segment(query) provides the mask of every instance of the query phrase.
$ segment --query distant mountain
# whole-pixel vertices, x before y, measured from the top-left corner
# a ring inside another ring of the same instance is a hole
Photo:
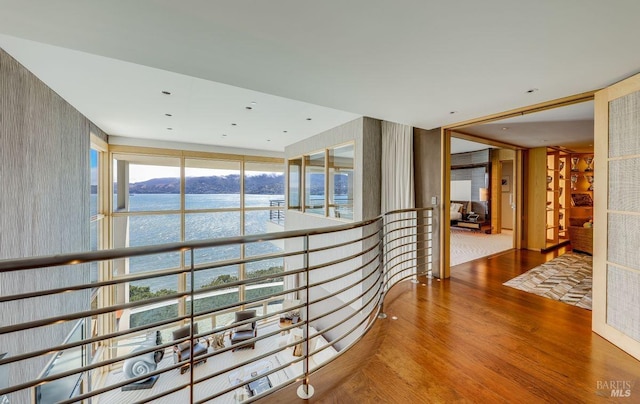
[[[240,194],[240,175],[228,175],[226,176],[194,177],[186,177],[185,190],[187,194]],[[272,174],[262,174],[254,176],[245,177],[245,192],[249,194],[262,194],[279,195],[284,194],[284,176]],[[129,191],[132,194],[180,194],[180,182],[178,178],[156,178],[141,182],[130,184]]]
[[[187,194],[240,194],[240,175],[228,175],[226,176],[192,177],[187,177],[185,187]],[[246,194],[284,195],[284,175],[268,174],[260,174],[260,175],[245,177],[245,184]],[[129,189],[130,194],[180,194],[180,182],[178,178],[155,178],[146,181],[130,184]],[[310,187],[311,195],[324,195],[324,174],[314,174],[310,175]],[[349,187],[348,175],[335,175],[333,181],[335,195],[347,195]],[[91,192],[94,193],[94,185]]]

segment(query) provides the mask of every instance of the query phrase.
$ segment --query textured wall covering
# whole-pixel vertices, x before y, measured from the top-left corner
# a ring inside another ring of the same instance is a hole
[[[640,273],[635,271],[630,271],[618,268],[614,266],[608,266],[607,271],[607,323],[611,326],[619,330],[638,341],[640,341],[640,323],[638,319],[640,315]],[[624,294],[620,293],[622,291],[626,292]]]
[[[638,251],[640,244],[640,232],[636,231],[640,228],[640,216],[623,214],[609,213],[608,218],[608,261],[616,264],[635,269],[640,270],[640,257]]]
[[[433,275],[437,277],[441,277],[440,270],[440,262],[441,258],[439,252],[441,243],[439,230],[441,225],[441,209],[437,206],[431,204],[431,197],[436,197],[440,205],[442,200],[441,189],[442,184],[441,135],[441,128],[429,130],[414,128],[414,158],[415,186],[416,208],[433,207],[433,214],[432,221],[433,225],[432,244],[432,261]]]
[[[609,162],[609,182],[608,209],[615,211],[621,211],[640,212],[640,182],[638,176],[640,173],[640,159],[636,158],[631,159],[617,160],[613,160]]]
[[[635,92],[609,102],[609,150],[608,201],[607,279],[607,323],[635,340],[640,342],[640,271],[640,232],[640,218],[637,214],[640,210],[640,189],[637,178],[640,167],[640,92]]]
[[[0,214],[0,259],[56,254],[89,249],[89,121],[4,51],[0,49]],[[19,304],[5,303],[0,305],[0,324],[4,326],[17,322],[83,310],[88,307],[88,294],[84,292],[30,300]],[[87,267],[75,266],[50,270],[33,270],[10,274],[0,274],[0,293],[4,296],[28,290],[34,290],[88,281]],[[0,335],[0,349],[10,356],[62,342],[73,324],[63,324],[21,333]],[[10,385],[38,376],[49,358],[35,358],[29,364],[10,368]],[[27,395],[13,395],[11,402],[31,402]],[[106,137],[97,127],[96,135]]]
[[[609,131],[610,135],[609,140],[609,157],[615,157],[635,155],[640,154],[640,92],[636,92],[614,100],[609,103]]]

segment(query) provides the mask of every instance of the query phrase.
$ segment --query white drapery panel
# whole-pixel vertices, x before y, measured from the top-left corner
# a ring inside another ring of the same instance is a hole
[[[383,213],[395,210],[415,207],[413,148],[413,127],[391,122],[382,121],[382,161],[381,208]],[[417,263],[416,258],[416,233],[417,217],[412,213],[389,215],[385,220],[387,228],[388,240],[385,240],[385,251],[389,273],[388,278],[393,283],[404,277],[416,272]]]
[[[381,207],[383,213],[388,211],[415,207],[413,149],[413,132],[412,127],[392,122],[382,121],[382,178]]]

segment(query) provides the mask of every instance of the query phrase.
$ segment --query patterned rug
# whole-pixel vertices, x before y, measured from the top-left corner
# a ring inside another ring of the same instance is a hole
[[[504,283],[503,285],[576,306],[590,310],[592,306],[592,256],[570,252],[545,263]]]

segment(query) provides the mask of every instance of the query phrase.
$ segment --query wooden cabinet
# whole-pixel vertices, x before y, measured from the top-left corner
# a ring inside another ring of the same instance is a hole
[[[594,174],[593,167],[594,159],[594,154],[572,154],[569,161],[570,167],[570,213],[569,236],[573,250],[589,253],[593,253],[593,230],[589,223],[585,228],[585,223],[589,222],[593,216],[593,202]]]
[[[526,236],[526,248],[537,250],[544,250],[566,244],[570,241],[570,231],[572,226],[581,226],[592,217],[593,191],[588,189],[593,185],[593,154],[571,154],[566,151],[549,148],[541,147],[527,150],[526,162],[526,220],[525,224]]]
[[[544,147],[539,147],[527,150],[525,203],[526,211],[526,248],[539,251],[549,249],[569,242],[568,234],[570,197],[569,188],[569,154],[563,151]]]
[[[570,159],[570,180],[569,184],[571,191],[570,209],[571,217],[574,218],[573,222],[582,224],[592,218],[593,214],[593,199],[594,175],[593,166],[594,162],[593,158],[593,154],[571,154]]]

